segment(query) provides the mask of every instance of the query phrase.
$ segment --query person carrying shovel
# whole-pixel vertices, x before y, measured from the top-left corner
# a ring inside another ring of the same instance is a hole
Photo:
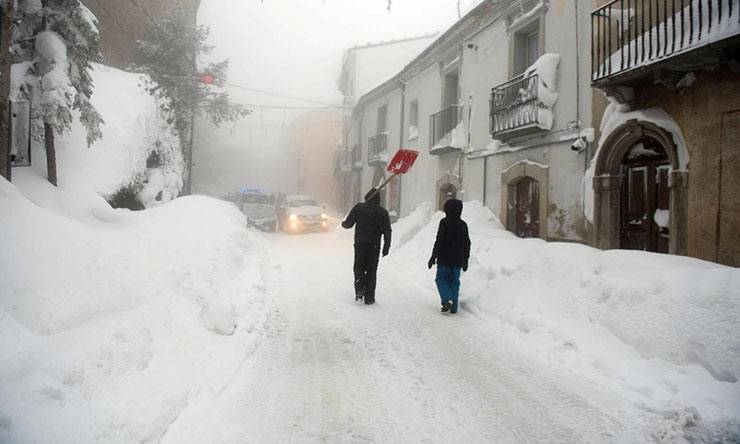
[[[342,228],[349,229],[355,226],[354,249],[354,283],[356,300],[364,300],[365,305],[372,305],[375,301],[376,275],[380,252],[380,245],[381,235],[383,239],[383,256],[387,255],[390,249],[391,241],[391,225],[388,211],[380,205],[380,195],[378,189],[372,188],[365,197],[365,202],[356,204],[342,223]]]
[[[400,148],[389,163],[387,169],[391,174],[385,181],[376,188],[372,188],[365,197],[365,202],[355,205],[341,224],[343,228],[349,229],[355,226],[354,261],[354,283],[356,300],[364,300],[365,305],[372,305],[375,301],[376,276],[380,252],[380,238],[383,237],[384,244],[382,251],[384,257],[389,253],[391,242],[391,231],[390,218],[387,210],[380,205],[380,192],[391,180],[400,175],[407,173],[417,158],[419,152]]]

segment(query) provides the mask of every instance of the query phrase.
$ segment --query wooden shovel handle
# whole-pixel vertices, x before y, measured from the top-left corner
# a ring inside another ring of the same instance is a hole
[[[399,175],[399,173],[394,173],[386,179],[376,190],[374,193],[369,196],[366,200],[370,200],[371,199],[377,194],[395,177]]]

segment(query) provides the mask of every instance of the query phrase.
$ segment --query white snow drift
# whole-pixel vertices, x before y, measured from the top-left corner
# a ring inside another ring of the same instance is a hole
[[[631,395],[636,405],[648,411],[662,413],[666,419],[654,432],[655,439],[740,439],[740,335],[740,270],[691,258],[621,250],[603,251],[579,244],[550,243],[537,239],[520,239],[505,230],[490,211],[477,202],[466,202],[463,216],[470,228],[473,245],[469,272],[462,277],[461,305],[486,321],[503,324],[524,351],[553,365],[563,366],[589,380]],[[425,267],[442,213],[431,214],[427,204],[397,223],[405,241],[390,256],[429,288],[434,286],[434,273]],[[410,239],[415,228],[419,233]]]
[[[186,406],[212,397],[226,386],[263,334],[268,315],[264,302],[268,259],[260,235],[246,230],[243,216],[231,205],[205,197],[185,197],[145,212],[114,211],[95,193],[65,197],[63,191],[37,185],[35,193],[61,195],[67,200],[88,199],[75,208],[94,208],[89,216],[80,214],[74,219],[55,214],[27,200],[15,186],[0,178],[0,303],[0,442],[46,442],[62,439],[66,442],[155,442]]]
[[[59,135],[55,138],[60,189],[70,195],[92,191],[106,198],[134,181],[141,180],[144,184],[140,199],[145,206],[150,207],[169,201],[177,196],[181,187],[184,167],[179,141],[174,128],[160,109],[156,100],[143,89],[144,76],[126,72],[94,63],[91,73],[95,87],[91,102],[105,121],[101,128],[103,137],[88,147],[86,131],[77,118],[72,119],[72,128],[70,132]],[[13,179],[30,198],[48,208],[65,212],[54,201],[38,202],[45,195],[34,192],[38,188],[27,183],[46,174],[45,156],[42,143],[35,141],[32,149],[33,167],[15,169]],[[14,83],[13,88],[16,95],[27,64],[16,64],[13,73]],[[160,167],[147,169],[147,159],[154,150],[158,153],[161,163]],[[79,202],[91,202],[83,198]]]

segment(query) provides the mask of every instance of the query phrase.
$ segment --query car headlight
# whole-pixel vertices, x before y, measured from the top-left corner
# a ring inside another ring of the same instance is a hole
[[[289,220],[293,222],[294,222],[298,221],[298,216],[295,214],[290,214],[289,216]]]

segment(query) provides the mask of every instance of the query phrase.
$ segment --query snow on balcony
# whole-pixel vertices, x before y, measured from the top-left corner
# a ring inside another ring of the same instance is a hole
[[[462,113],[462,105],[450,105],[444,109],[430,116],[430,138],[432,145],[429,152],[438,153],[451,150],[462,149],[465,145],[465,132],[463,128]]]
[[[542,56],[522,74],[505,83],[493,88],[491,94],[491,134],[496,138],[511,137],[528,132],[542,130],[551,130],[553,123],[553,108],[559,97],[556,85],[557,77],[557,70],[560,59],[559,54],[549,53]]]
[[[614,0],[591,13],[592,39],[592,81],[604,80],[615,75],[625,73],[740,34],[740,4],[735,0],[675,0],[667,2],[660,0]]]

